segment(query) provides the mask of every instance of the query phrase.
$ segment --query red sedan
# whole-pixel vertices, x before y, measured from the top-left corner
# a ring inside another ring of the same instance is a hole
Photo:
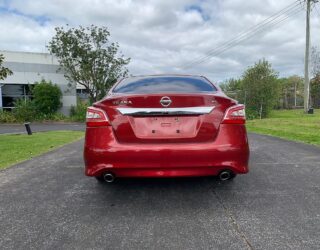
[[[86,122],[86,132],[84,152],[85,168],[85,175],[96,177],[100,181],[112,182],[117,177],[180,177],[203,176],[219,176],[220,180],[230,180],[238,174],[244,174],[248,172],[249,149],[245,124],[245,107],[234,100],[229,98],[216,86],[206,78],[201,76],[169,75],[159,75],[155,76],[141,76],[125,78],[116,83],[105,98],[87,109]]]

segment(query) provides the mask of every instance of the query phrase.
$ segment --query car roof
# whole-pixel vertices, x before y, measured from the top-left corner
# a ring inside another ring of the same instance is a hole
[[[148,75],[135,75],[127,77],[124,78],[136,78],[134,77],[140,78],[157,77],[193,77],[198,78],[200,77],[205,78],[204,76],[200,75],[183,74],[152,74]]]

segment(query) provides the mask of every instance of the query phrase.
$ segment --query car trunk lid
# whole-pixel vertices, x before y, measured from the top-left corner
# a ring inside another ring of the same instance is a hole
[[[158,94],[136,95],[111,95],[94,105],[103,109],[107,114],[114,131],[117,140],[122,143],[168,143],[172,142],[176,143],[180,142],[183,143],[213,141],[217,133],[226,108],[235,104],[235,101],[219,94]]]

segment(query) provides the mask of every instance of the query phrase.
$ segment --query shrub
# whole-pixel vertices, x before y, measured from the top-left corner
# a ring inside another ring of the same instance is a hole
[[[72,121],[77,121],[81,122],[85,121],[86,117],[86,112],[87,108],[89,105],[87,103],[83,102],[82,101],[78,99],[77,104],[76,106],[71,106],[70,113],[70,117]]]
[[[0,123],[13,123],[17,122],[17,120],[12,112],[4,111],[0,110]]]
[[[252,108],[248,107],[246,107],[246,118],[247,120],[251,120],[256,119],[260,117],[260,115],[258,111]]]
[[[59,112],[55,112],[57,113],[45,114],[43,114],[41,113],[36,116],[36,120],[39,121],[69,121],[69,118],[63,114]]]
[[[55,113],[54,113],[51,118],[51,120],[56,121],[68,121],[69,119],[69,117],[68,117],[63,114],[59,112]]]
[[[265,60],[261,60],[253,66],[248,68],[244,73],[242,82],[243,90],[246,107],[249,112],[258,113],[260,116],[260,108],[261,110],[261,117],[263,118],[267,117],[279,98],[279,88],[277,79],[278,75],[274,70],[269,62]]]
[[[44,80],[39,81],[41,82],[36,82],[32,89],[33,99],[34,104],[36,109],[39,113],[48,115],[53,114],[60,108],[62,104],[60,100],[62,96],[62,92],[58,86]]]
[[[12,112],[17,121],[23,122],[27,122],[34,121],[36,118],[37,113],[33,101],[28,100],[18,99],[14,104],[15,107]]]

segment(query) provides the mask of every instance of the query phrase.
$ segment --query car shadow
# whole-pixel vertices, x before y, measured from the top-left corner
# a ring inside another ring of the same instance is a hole
[[[137,190],[135,189],[144,190],[148,189],[153,190],[158,190],[167,189],[167,190],[179,188],[188,189],[192,187],[202,188],[211,187],[221,184],[225,184],[228,182],[222,182],[216,177],[190,177],[186,178],[121,178],[117,179],[112,183],[97,183],[97,184],[101,190],[110,189],[115,191],[120,190],[126,190],[129,192]]]
[[[102,206],[107,206],[131,209],[134,211],[138,208],[147,210],[150,209],[158,212],[169,208],[173,211],[179,210],[183,207],[191,209],[208,208],[212,205],[209,204],[214,200],[218,201],[214,190],[219,188],[230,189],[235,185],[233,181],[228,181],[222,182],[215,177],[199,177],[197,178],[145,178],[141,179],[137,178],[133,179],[118,179],[112,183],[96,183],[96,201]]]

